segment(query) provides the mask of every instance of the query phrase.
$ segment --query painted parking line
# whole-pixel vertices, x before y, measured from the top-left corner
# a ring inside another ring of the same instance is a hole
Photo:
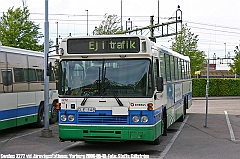
[[[52,153],[53,154],[57,154],[65,150],[80,144],[81,144],[85,143],[83,141],[80,141],[76,142],[70,145],[63,148]]]
[[[187,115],[185,119],[181,125],[179,129],[173,137],[169,143],[161,154],[158,158],[163,159],[168,152],[172,145],[175,141],[178,136],[182,130],[189,117],[189,115]]]
[[[12,137],[12,138],[1,141],[0,142],[1,143],[2,143],[16,139],[30,135],[38,132],[42,131],[42,129],[41,129],[34,131],[23,135]],[[50,128],[57,126],[59,125],[57,124],[49,127]]]
[[[229,129],[231,141],[235,142],[239,142],[240,140],[236,140],[234,134],[230,121],[228,115],[227,111],[224,111],[227,123]]]

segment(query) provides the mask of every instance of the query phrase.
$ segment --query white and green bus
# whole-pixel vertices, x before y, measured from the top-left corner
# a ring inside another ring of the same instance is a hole
[[[129,140],[144,141],[148,141],[159,145],[161,135],[167,135],[167,128],[177,120],[183,121],[187,109],[191,107],[192,93],[192,82],[190,74],[190,58],[170,50],[158,46],[146,37],[135,35],[98,35],[96,36],[69,37],[62,40],[59,48],[60,62],[60,67],[59,76],[60,81],[59,98],[59,137],[61,141],[125,141]]]
[[[4,129],[18,126],[33,123],[40,128],[44,126],[44,85],[44,53],[4,46],[0,45],[0,107],[0,130]],[[56,106],[58,95],[56,88],[56,84],[53,73],[50,78],[49,87],[50,88],[49,95],[49,102],[50,122],[54,124],[57,120],[57,113]],[[50,57],[50,61],[54,62],[56,60]]]

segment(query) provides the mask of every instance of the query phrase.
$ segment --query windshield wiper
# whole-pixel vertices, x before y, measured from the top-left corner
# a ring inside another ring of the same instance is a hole
[[[90,95],[91,90],[92,90],[95,83],[98,82],[100,83],[100,80],[95,80],[88,92],[87,95],[86,95],[81,103],[81,106],[85,105],[86,102]]]
[[[86,95],[81,103],[81,106],[85,105],[86,102],[90,95],[90,91],[91,91],[95,83],[98,83],[97,87],[99,93],[100,91],[100,80],[101,82],[100,77],[100,69],[99,67],[98,74],[98,79],[94,81],[94,82],[88,92],[87,95]]]
[[[109,86],[114,96],[114,97],[119,105],[119,106],[123,106],[122,102],[120,100],[117,95],[114,91],[110,82],[106,77],[105,79],[106,75],[106,70],[107,72],[106,66],[105,69],[102,70],[104,70],[103,75],[103,82],[104,80],[103,84],[104,84],[106,80],[107,82],[107,83]]]
[[[106,78],[103,80],[108,82],[106,83],[109,85],[110,89],[112,92],[114,96],[114,97],[119,105],[119,106],[123,106],[122,102],[120,100],[117,95],[114,91],[110,82],[107,78]]]

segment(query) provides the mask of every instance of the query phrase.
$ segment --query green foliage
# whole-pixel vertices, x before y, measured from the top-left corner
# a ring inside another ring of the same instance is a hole
[[[240,79],[238,78],[210,78],[209,81],[209,89],[208,96],[212,97],[217,96],[240,96]],[[205,78],[194,78],[192,84],[193,97],[205,97],[206,95],[206,89],[207,79]]]
[[[10,8],[9,8],[7,12],[3,14],[0,20],[0,40],[4,46],[8,46],[13,47],[25,49],[37,51],[43,50],[44,48],[43,43],[42,45],[38,45],[39,39],[43,37],[43,34],[39,33],[39,25],[35,25],[34,22],[29,20],[30,19],[30,15],[29,11],[26,7],[22,8],[24,9],[18,8],[14,10],[14,7]]]
[[[172,50],[184,55],[189,56],[189,57],[191,61],[190,66],[191,64],[191,73],[193,77],[196,71],[202,70],[204,68],[205,56],[204,52],[202,51],[197,50],[198,35],[194,35],[194,33],[191,33],[190,28],[187,28],[187,24],[185,24],[182,28],[182,29],[178,34],[175,42],[172,43]]]
[[[93,31],[95,35],[102,35],[111,34],[115,34],[121,31],[121,27],[118,24],[120,23],[120,19],[116,16],[118,15],[108,15],[107,12],[104,16],[105,21],[104,19],[99,26],[100,27],[95,28],[95,30]]]
[[[239,49],[240,46],[239,44],[239,48],[237,45],[236,48],[234,51],[236,55],[234,59],[234,60],[233,64],[230,64],[231,70],[230,68],[230,72],[235,73],[238,75],[240,75],[240,47]]]

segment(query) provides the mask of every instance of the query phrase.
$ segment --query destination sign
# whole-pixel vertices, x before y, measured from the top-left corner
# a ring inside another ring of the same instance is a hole
[[[118,37],[114,38],[72,38],[67,40],[67,52],[70,54],[75,54],[94,53],[135,53],[139,52],[140,48],[140,39],[137,37]]]

